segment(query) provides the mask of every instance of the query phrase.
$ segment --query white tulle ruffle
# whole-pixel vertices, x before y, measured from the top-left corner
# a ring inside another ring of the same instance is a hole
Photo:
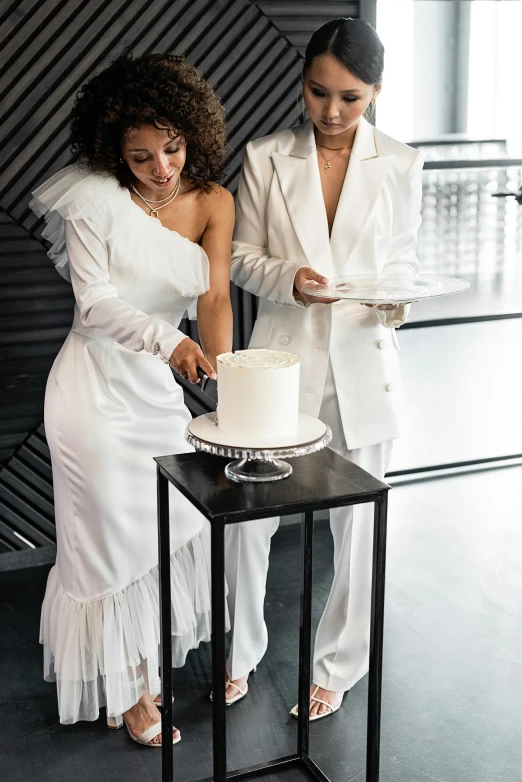
[[[159,665],[159,588],[158,567],[154,568],[142,578],[119,592],[100,600],[86,603],[75,602],[64,591],[56,565],[50,572],[41,617],[40,641],[44,646],[44,676],[47,681],[56,681],[61,723],[68,724],[81,720],[97,720],[100,707],[107,706],[107,716],[117,716],[132,707],[148,689],[154,695],[160,692]],[[182,667],[189,650],[211,638],[210,593],[209,529],[206,523],[200,533],[171,555],[172,625],[173,666]]]
[[[87,221],[93,226],[100,239],[106,243],[110,258],[109,270],[126,268],[130,259],[138,259],[141,265],[151,256],[155,263],[174,276],[170,282],[177,294],[191,300],[186,302],[193,318],[194,306],[192,300],[209,290],[209,260],[202,247],[176,232],[163,226],[159,220],[152,218],[132,201],[129,190],[121,186],[116,178],[108,174],[92,172],[76,163],[59,171],[35,190],[29,206],[37,216],[45,219],[46,225],[41,234],[50,244],[48,254],[61,276],[71,282],[65,235],[65,221]]]
[[[68,258],[65,241],[65,220],[68,219],[71,205],[76,204],[75,219],[88,218],[100,213],[107,201],[113,197],[121,187],[115,178],[108,175],[95,174],[81,168],[76,164],[72,164],[54,175],[35,190],[29,206],[38,217],[45,217],[46,224],[41,236],[51,244],[48,254],[60,275],[70,282],[70,274],[68,266]],[[82,206],[77,208],[80,197]]]

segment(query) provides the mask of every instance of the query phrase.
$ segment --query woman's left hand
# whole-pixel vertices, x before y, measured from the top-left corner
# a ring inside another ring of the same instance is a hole
[[[375,308],[381,310],[389,311],[394,310],[404,305],[400,304],[378,304],[380,305],[364,303],[362,304],[370,308]],[[408,303],[404,303],[405,307]]]

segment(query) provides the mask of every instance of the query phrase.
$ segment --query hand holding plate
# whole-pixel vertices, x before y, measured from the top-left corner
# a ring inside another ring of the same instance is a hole
[[[300,293],[304,300],[306,294],[331,302],[336,299],[344,299],[384,309],[396,309],[398,306],[429,298],[462,292],[469,288],[469,282],[455,277],[426,274],[384,272],[379,274],[356,274],[330,278],[327,284],[320,284],[311,280],[301,286]]]
[[[381,304],[361,303],[364,306],[371,308],[375,308],[380,310],[389,311],[395,310],[401,306],[405,306],[413,302],[405,302],[400,304],[396,303]]]
[[[307,286],[308,288],[317,286],[319,288],[327,286],[328,282],[327,278],[320,274],[310,267],[303,267],[298,270],[294,279],[294,297],[299,300],[312,304],[330,304],[340,300],[337,298],[317,297],[308,293],[302,292],[302,287]]]

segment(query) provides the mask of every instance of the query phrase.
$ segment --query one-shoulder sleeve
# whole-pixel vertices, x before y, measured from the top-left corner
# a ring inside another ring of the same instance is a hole
[[[43,217],[46,223],[41,236],[51,244],[48,254],[60,275],[70,282],[69,259],[66,244],[65,231],[66,221],[70,219],[82,219],[98,221],[106,204],[116,193],[119,188],[119,184],[116,179],[108,175],[94,174],[74,164],[59,171],[35,190],[29,206],[38,217]]]
[[[116,287],[110,282],[109,257],[107,242],[112,216],[111,199],[119,185],[113,178],[81,172],[74,166],[59,173],[36,191],[30,205],[35,213],[45,217],[47,225],[43,236],[51,242],[49,254],[59,271],[72,285],[82,325],[98,334],[108,337],[134,351],[144,350],[159,355],[167,364],[173,351],[186,335],[163,319],[152,317],[120,299]]]

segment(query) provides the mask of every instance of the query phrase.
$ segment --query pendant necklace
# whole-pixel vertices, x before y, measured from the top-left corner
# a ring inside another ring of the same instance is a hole
[[[332,148],[324,146],[325,149],[330,149],[331,151],[335,151],[338,153],[329,160],[322,151],[321,148],[324,145],[315,144],[319,152],[323,157],[326,163],[324,170],[327,175],[332,168],[331,163],[343,150],[347,149],[351,149],[353,145],[346,146],[339,148]]]
[[[141,195],[133,183],[131,186],[134,192],[144,200],[147,204],[151,204],[162,203],[171,197],[173,193],[175,188],[174,188],[172,192],[165,197],[161,199],[156,200],[148,199],[142,196]]]
[[[134,185],[132,185],[132,189],[136,194],[145,204],[150,210],[150,216],[158,219],[158,211],[173,202],[177,196],[179,192],[181,182],[181,178],[179,176],[175,186],[170,195],[158,201],[153,201],[142,196]],[[160,206],[152,206],[152,204],[157,204],[167,200],[168,198],[169,200]]]

